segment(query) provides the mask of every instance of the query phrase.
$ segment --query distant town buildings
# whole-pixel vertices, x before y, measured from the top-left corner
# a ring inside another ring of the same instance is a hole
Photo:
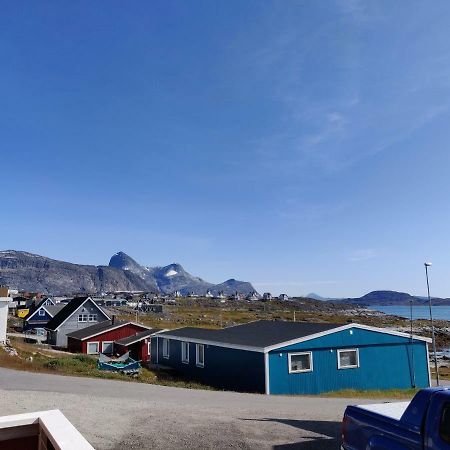
[[[255,301],[259,300],[259,297],[256,291],[252,291],[246,296],[246,300],[251,301]]]

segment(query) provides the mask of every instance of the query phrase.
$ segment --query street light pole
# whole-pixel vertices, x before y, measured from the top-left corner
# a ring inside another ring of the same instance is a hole
[[[410,302],[410,334],[411,354],[412,378],[412,388],[416,388],[415,366],[414,363],[414,352],[413,331],[413,301],[411,297]]]
[[[436,381],[438,387],[440,384],[436,350],[435,335],[433,319],[432,312],[432,306],[430,293],[428,273],[428,269],[432,264],[428,262],[423,263],[425,267],[427,287],[428,297],[429,308],[430,318],[432,333],[432,342],[434,358],[435,367],[436,375]]]

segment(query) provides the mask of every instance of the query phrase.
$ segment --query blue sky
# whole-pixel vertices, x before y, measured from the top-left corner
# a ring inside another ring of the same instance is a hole
[[[60,259],[89,264],[106,264],[113,253],[121,249],[143,264],[158,265],[179,262],[190,272],[217,283],[232,277],[252,281],[258,290],[299,294],[314,292],[329,296],[357,296],[375,289],[392,289],[424,294],[423,261],[432,260],[432,294],[450,297],[449,182],[450,152],[450,2],[446,2],[390,1],[166,1],[132,3],[72,1],[4,2],[0,19],[0,142],[3,179],[3,219],[0,224],[0,248],[25,250]]]

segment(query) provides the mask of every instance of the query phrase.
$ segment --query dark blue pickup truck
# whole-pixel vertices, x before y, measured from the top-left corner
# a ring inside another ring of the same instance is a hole
[[[450,450],[450,388],[428,388],[418,392],[410,402],[402,402],[373,404],[347,407],[344,416],[342,426],[342,449],[349,450]]]

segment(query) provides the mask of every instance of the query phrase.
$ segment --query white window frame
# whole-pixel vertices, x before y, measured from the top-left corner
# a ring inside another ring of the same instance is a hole
[[[189,342],[185,341],[181,341],[181,357],[182,363],[187,364],[189,364],[189,358],[190,360],[189,353]]]
[[[337,361],[338,369],[341,370],[358,368],[360,367],[359,350],[358,348],[351,348],[347,349],[341,349],[337,350]],[[340,355],[341,353],[346,352],[350,352],[352,351],[356,352],[356,357],[357,363],[356,365],[346,366],[341,366]]]
[[[205,345],[203,344],[196,344],[196,366],[202,368],[204,367],[205,363]],[[202,350],[203,362],[200,362],[199,355],[199,350],[201,346]]]
[[[311,351],[305,351],[307,352],[302,352],[288,353],[288,370],[290,374],[293,373],[301,373],[312,372],[313,370],[313,355]],[[300,356],[303,355],[308,355],[309,357],[310,366],[308,369],[292,370],[291,359],[292,356]]]
[[[38,316],[45,316],[45,311],[44,309],[40,309],[38,312]]]
[[[80,323],[84,323],[88,322],[88,314],[82,313],[80,314],[78,314],[78,322]]]
[[[163,341],[162,350],[163,358],[169,359],[170,355],[170,340],[166,338],[163,338],[162,341]]]
[[[150,358],[151,354],[151,341],[147,343],[147,357]]]
[[[105,348],[105,344],[111,344],[112,346],[112,348],[111,352],[112,354],[114,350],[113,345],[114,341],[102,341],[102,353],[104,353]]]
[[[96,314],[91,313],[89,314],[88,315],[88,320],[86,321],[91,322],[97,322],[98,320],[98,315]]]
[[[86,352],[91,355],[98,354],[100,349],[100,346],[99,341],[91,341],[87,342]],[[97,344],[97,352],[96,352],[93,353],[89,351],[89,345],[92,344]]]

